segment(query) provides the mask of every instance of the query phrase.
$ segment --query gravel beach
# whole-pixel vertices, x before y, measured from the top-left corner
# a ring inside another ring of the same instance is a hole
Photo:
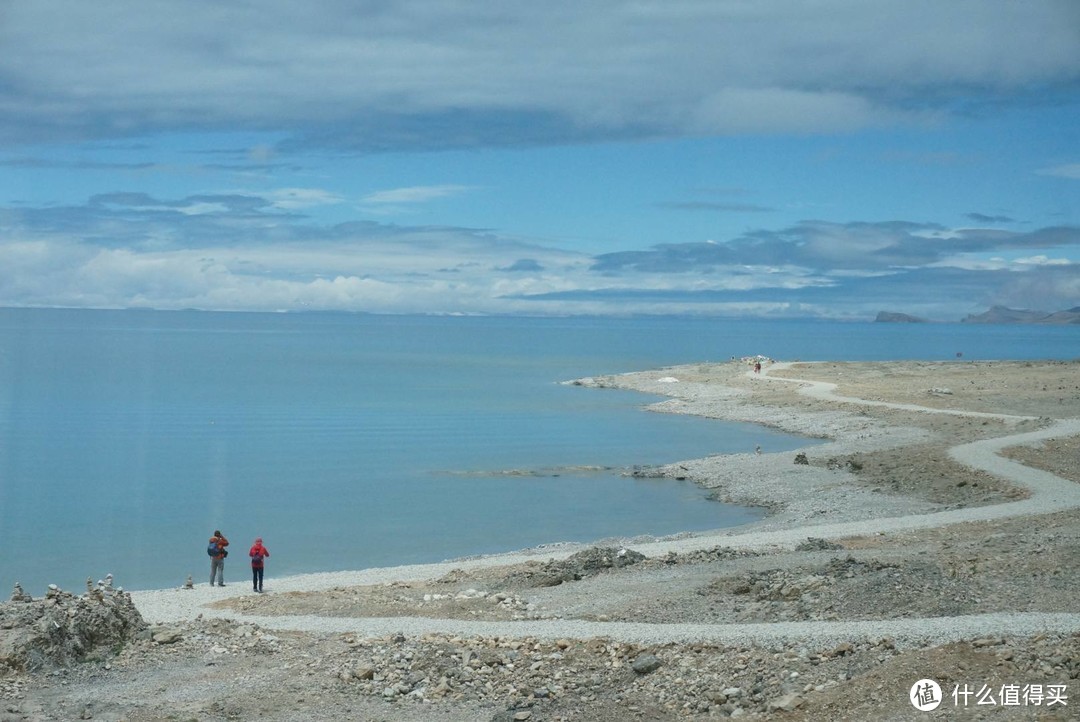
[[[801,450],[774,454],[765,448],[686,461],[633,473],[695,481],[725,501],[768,508],[766,519],[744,527],[670,537],[605,540],[594,545],[558,545],[436,564],[275,578],[269,565],[265,595],[252,595],[246,584],[135,592],[130,596],[147,627],[114,654],[72,667],[11,671],[3,678],[1,719],[624,720],[710,719],[728,717],[783,719],[921,719],[908,694],[921,678],[940,682],[943,711],[962,719],[1074,719],[1080,666],[1080,362],[986,362],[766,363],[760,374],[736,360],[568,381],[596,389],[630,389],[663,396],[650,410],[750,422],[821,440]],[[995,702],[978,704],[962,695],[968,687],[992,689]],[[1026,691],[1023,703],[1013,704],[1012,686]]]

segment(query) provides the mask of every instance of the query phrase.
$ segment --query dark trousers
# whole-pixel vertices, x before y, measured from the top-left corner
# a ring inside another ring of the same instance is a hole
[[[253,589],[256,591],[262,591],[264,571],[264,567],[252,567],[253,581]]]

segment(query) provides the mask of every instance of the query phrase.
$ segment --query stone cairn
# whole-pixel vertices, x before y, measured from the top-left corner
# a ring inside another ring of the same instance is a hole
[[[32,602],[33,598],[22,589],[20,582],[16,581],[14,587],[10,600],[12,602],[16,602],[23,603]]]

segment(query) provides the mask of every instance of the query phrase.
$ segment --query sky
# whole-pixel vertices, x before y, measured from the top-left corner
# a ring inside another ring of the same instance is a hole
[[[995,305],[1049,311],[1080,307],[1080,2],[1073,0],[573,0],[476,2],[472,0],[0,0],[0,306],[528,315],[655,314],[866,320],[885,310],[952,322]]]

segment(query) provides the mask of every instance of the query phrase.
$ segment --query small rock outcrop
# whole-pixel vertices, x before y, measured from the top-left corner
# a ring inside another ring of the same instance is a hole
[[[572,555],[564,560],[547,562],[534,569],[513,575],[509,580],[535,587],[556,586],[565,582],[575,581],[596,575],[610,569],[614,569],[636,564],[646,559],[645,555],[627,548],[611,547],[592,547]]]
[[[95,585],[88,580],[86,593],[80,596],[62,590],[55,585],[50,585],[44,598],[34,599],[17,584],[8,602],[0,604],[0,667],[20,671],[31,671],[64,667],[80,661],[105,658],[112,655],[121,646],[134,638],[146,625],[128,593],[112,586],[112,577]]]
[[[808,537],[806,541],[795,546],[795,551],[828,551],[844,549],[843,545],[822,538]]]

